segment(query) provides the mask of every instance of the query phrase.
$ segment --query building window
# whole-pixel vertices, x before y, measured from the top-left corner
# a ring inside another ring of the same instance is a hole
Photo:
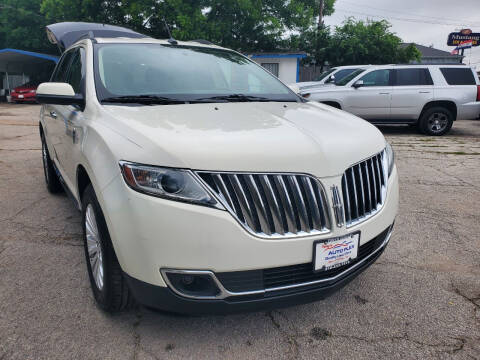
[[[279,63],[261,63],[261,67],[262,66],[269,71],[274,75],[278,77],[279,75]]]

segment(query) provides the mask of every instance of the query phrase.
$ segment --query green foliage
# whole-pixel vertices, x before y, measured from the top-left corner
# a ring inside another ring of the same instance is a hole
[[[376,64],[405,63],[415,59],[420,59],[420,53],[413,45],[403,48],[400,46],[401,42],[400,38],[390,31],[391,26],[386,20],[378,21],[363,21],[350,18],[344,22],[342,26],[336,27],[334,32],[329,41],[327,53],[327,58],[330,63],[336,65],[359,64]]]
[[[309,54],[307,61],[314,61],[319,65],[328,60],[333,65],[354,64],[407,62],[413,59],[419,59],[420,54],[414,46],[399,48],[401,40],[390,31],[390,24],[385,21],[357,21],[351,18],[333,31],[318,22],[320,0],[115,0],[0,0],[0,48],[9,47],[53,53],[57,53],[57,49],[48,43],[44,29],[47,24],[66,21],[100,22],[125,26],[156,38],[168,38],[163,19],[169,24],[173,36],[179,40],[205,39],[217,44],[244,52],[261,51],[302,50]],[[331,15],[334,11],[335,0],[324,0],[323,16]]]
[[[46,24],[46,20],[40,13],[40,7],[42,0],[0,0],[0,48],[5,48],[7,47],[28,50],[54,53],[58,53],[55,47],[51,46],[46,39],[44,28]]]

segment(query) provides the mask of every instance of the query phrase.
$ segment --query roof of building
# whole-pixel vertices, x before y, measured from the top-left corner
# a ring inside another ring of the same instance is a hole
[[[307,55],[307,53],[303,51],[288,51],[286,52],[263,52],[249,53],[248,57],[249,56],[253,58],[305,58]]]
[[[40,59],[40,61],[44,60],[57,62],[60,57],[40,53],[10,48],[0,49],[0,61],[6,61],[17,62],[28,61],[30,62],[35,59]]]
[[[412,44],[421,52],[422,56],[422,58],[446,58],[457,59],[462,57],[459,55],[453,55],[449,52],[447,51],[436,49],[432,47],[425,46],[414,43],[403,43],[399,46],[404,47],[406,47]]]

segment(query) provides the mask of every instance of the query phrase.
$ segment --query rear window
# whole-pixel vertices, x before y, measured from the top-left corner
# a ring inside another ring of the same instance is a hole
[[[449,85],[476,85],[476,81],[472,71],[470,68],[440,68],[441,71],[446,80]]]
[[[433,83],[429,70],[425,68],[414,68],[410,69],[396,69],[396,78],[395,85],[398,86],[421,85],[433,85]]]

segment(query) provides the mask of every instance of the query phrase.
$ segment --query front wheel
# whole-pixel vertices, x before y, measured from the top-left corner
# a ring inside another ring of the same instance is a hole
[[[54,168],[53,162],[49,154],[48,149],[45,138],[42,134],[41,138],[42,146],[42,158],[44,174],[46,184],[47,188],[50,193],[60,193],[63,189],[57,174]]]
[[[453,124],[453,115],[448,109],[441,107],[433,107],[426,110],[423,114],[419,121],[419,127],[422,132],[427,135],[436,136],[440,136],[446,134],[451,128]]]
[[[84,193],[82,201],[82,210],[84,246],[87,268],[94,297],[98,305],[104,310],[110,312],[118,312],[129,308],[133,303],[133,299],[123,275],[112,245],[110,237],[104,217],[92,186],[88,185]]]

